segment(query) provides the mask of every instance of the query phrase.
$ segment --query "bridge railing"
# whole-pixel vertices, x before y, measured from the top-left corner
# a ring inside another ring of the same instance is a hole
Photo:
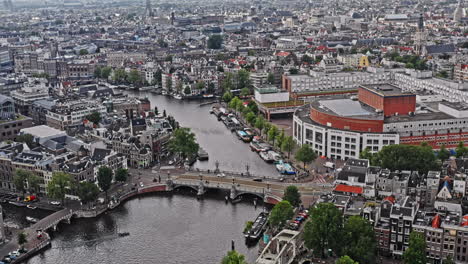
[[[221,174],[225,174],[224,175],[223,177],[227,177],[231,176],[247,178],[259,178],[278,181],[280,173],[279,172],[277,177],[262,175],[251,173],[247,174],[247,172],[239,172],[224,170],[214,171],[216,170],[207,170],[201,169],[195,168],[197,169],[193,169],[189,170],[189,173],[204,173],[202,174],[217,176]]]
[[[241,192],[246,192],[259,193],[261,194],[266,193],[269,191],[267,188],[251,186],[247,186],[242,184],[234,184],[236,191]],[[233,185],[232,183],[220,182],[207,181],[203,181],[203,185],[208,188],[217,188],[230,190],[231,189]],[[194,187],[198,187],[200,181],[198,180],[180,180],[176,179],[178,180],[173,180],[173,183],[177,185],[186,185]]]

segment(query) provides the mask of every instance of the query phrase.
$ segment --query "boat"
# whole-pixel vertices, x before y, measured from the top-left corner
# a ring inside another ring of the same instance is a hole
[[[271,158],[275,164],[278,164],[282,159],[281,155],[278,153],[274,151],[270,150],[269,152],[268,150],[268,153]]]
[[[166,90],[162,90],[161,93],[161,95],[168,95],[167,91]]]
[[[285,163],[281,160],[282,161],[278,161],[278,163],[276,165],[276,169],[282,174],[291,175],[295,175],[296,173],[293,168],[289,163]]]
[[[207,160],[209,159],[209,155],[208,154],[203,148],[199,148],[198,155],[198,160],[203,161],[203,160]]]
[[[274,159],[269,155],[269,151],[261,151],[263,152],[259,152],[260,157],[265,161],[268,163],[273,163]]]
[[[266,225],[268,218],[268,213],[266,212],[261,212],[256,219],[253,224],[251,229],[247,232],[244,235],[246,239],[253,239],[251,240],[259,239],[266,227]]]
[[[201,97],[206,98],[214,98],[214,95],[212,94],[205,94]]]
[[[265,142],[259,141],[254,140],[250,142],[250,147],[252,151],[258,152],[267,151],[271,149],[271,146]]]
[[[8,202],[13,205],[15,205],[21,207],[25,207],[26,205],[26,204],[18,202],[12,201]]]
[[[31,223],[36,223],[40,220],[38,219],[33,217],[27,216],[26,215],[26,220]]]
[[[179,100],[183,99],[181,98],[183,97],[179,94],[175,94],[174,96],[173,94],[173,98]]]
[[[246,132],[242,130],[238,130],[237,132],[236,130],[236,133],[239,139],[240,139],[245,142],[249,142],[251,141],[251,137]]]
[[[128,232],[121,232],[117,234],[119,235],[117,236],[122,237],[128,236],[131,234]]]
[[[37,208],[36,206],[31,205],[27,205],[27,208],[32,209],[33,209],[33,210]]]

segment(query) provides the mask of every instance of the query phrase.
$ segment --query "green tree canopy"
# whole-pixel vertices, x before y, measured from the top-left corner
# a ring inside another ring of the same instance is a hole
[[[26,192],[26,186],[27,188],[26,182],[28,178],[32,173],[29,171],[28,171],[21,169],[16,169],[13,178],[13,182],[17,191],[19,191],[24,194],[25,190]]]
[[[245,97],[249,95],[250,95],[250,91],[249,88],[245,87],[241,89],[240,95],[241,97]]]
[[[294,215],[293,207],[288,201],[284,200],[274,206],[270,214],[269,221],[270,226],[274,228],[280,228],[284,227],[288,220],[290,220]]]
[[[350,257],[346,255],[341,257],[334,263],[337,264],[358,264],[360,263],[356,262]]]
[[[207,45],[209,49],[221,49],[223,41],[223,37],[222,36],[217,34],[213,34],[208,38],[208,42]]]
[[[18,234],[18,244],[22,247],[20,248],[24,249],[24,245],[28,242],[27,238],[27,234],[25,232],[21,232],[19,233]]]
[[[115,175],[115,180],[121,182],[125,182],[127,180],[128,176],[128,170],[123,168],[120,168],[116,170]]]
[[[281,147],[284,141],[286,136],[285,135],[284,129],[282,129],[281,132],[280,131],[276,137],[276,143],[277,147],[281,149]]]
[[[270,84],[274,84],[275,80],[275,77],[273,73],[268,73],[267,78],[267,82]]]
[[[112,78],[114,82],[121,83],[125,82],[127,79],[127,74],[124,69],[116,69],[113,74],[113,76]]]
[[[450,158],[450,151],[446,149],[445,145],[442,145],[438,153],[437,157],[442,161],[444,161]]]
[[[132,69],[129,73],[127,78],[129,82],[135,85],[140,84],[142,81],[141,76],[138,70],[134,69]]]
[[[296,153],[295,155],[295,159],[298,161],[303,162],[303,166],[305,170],[306,167],[306,164],[309,163],[313,162],[317,157],[317,155],[313,149],[307,144],[303,144]]]
[[[457,158],[466,156],[468,152],[468,148],[464,146],[464,142],[462,141],[460,141],[456,148],[456,156]]]
[[[97,178],[98,184],[101,189],[106,193],[106,198],[107,196],[107,191],[110,189],[113,177],[113,170],[106,166],[101,166],[98,171]]]
[[[222,97],[222,99],[223,101],[228,103],[232,100],[233,96],[231,92],[228,91],[224,93]]]
[[[295,68],[291,68],[289,71],[290,74],[293,75],[298,74],[299,73],[298,69]]]
[[[239,89],[248,88],[250,85],[250,74],[247,70],[243,69],[240,69],[237,73],[236,77],[237,81],[237,89]]]
[[[343,236],[342,238],[343,242],[343,247],[342,254],[350,256],[354,260],[360,263],[367,263],[371,264],[376,262],[376,247],[375,234],[372,225],[365,219],[360,216],[352,216],[345,222]]]
[[[250,124],[253,125],[251,124],[255,124],[256,119],[256,115],[252,112],[251,111],[247,113],[246,117],[246,121]]]
[[[286,188],[284,192],[283,199],[284,200],[288,201],[292,206],[297,207],[301,204],[301,195],[297,187],[293,185],[291,185]]]
[[[112,68],[107,66],[107,67],[102,68],[100,72],[100,78],[102,78],[107,80],[111,74],[112,70]]]
[[[203,90],[205,87],[205,82],[203,81],[198,81],[195,86],[196,89],[199,90]]]
[[[49,197],[56,199],[60,199],[63,203],[67,189],[71,189],[72,187],[72,179],[70,175],[64,172],[58,171],[57,172],[53,172],[51,181],[48,183],[47,188],[47,192]]]
[[[17,136],[15,140],[17,142],[26,143],[26,144],[29,148],[33,148],[35,144],[34,143],[34,137],[30,134],[24,134]]]
[[[247,262],[245,260],[245,256],[235,251],[229,251],[227,255],[222,259],[221,264],[247,264]]]
[[[279,133],[278,128],[274,125],[272,125],[268,131],[268,140],[273,142],[273,145],[275,145],[276,137],[277,137]]]
[[[101,115],[100,113],[95,111],[90,114],[86,116],[86,119],[94,123],[94,124],[98,124],[101,120]]]
[[[169,142],[169,149],[173,152],[179,154],[184,160],[188,157],[193,157],[197,154],[200,146],[196,143],[195,134],[191,132],[190,128],[180,128],[176,129],[172,137]]]
[[[340,252],[342,237],[342,224],[343,218],[341,212],[337,209],[333,203],[319,203],[317,206],[311,209],[310,216],[311,220],[306,223],[303,234],[305,246],[309,249],[313,250],[316,255],[319,256],[324,257],[328,249],[332,249],[336,253]]]
[[[88,50],[84,49],[81,49],[79,52],[80,55],[87,55],[89,53]]]
[[[390,145],[382,147],[382,150],[377,153],[375,157],[375,165],[392,170],[392,171],[397,170],[401,171],[404,170],[418,171],[421,173],[426,174],[430,170],[434,170],[439,168],[439,165],[436,161],[436,157],[433,151],[430,147],[407,145]]]
[[[281,150],[288,153],[288,160],[290,157],[290,155],[293,150],[295,146],[295,144],[294,140],[292,136],[286,136],[284,140],[281,145]]]
[[[259,129],[260,133],[261,134],[263,130],[265,123],[265,119],[261,115],[257,117],[255,123],[255,128]]]
[[[184,89],[184,94],[187,95],[191,94],[191,90],[189,86],[186,86]]]
[[[427,263],[426,252],[426,243],[424,234],[422,233],[416,232],[414,231],[410,233],[409,241],[409,245],[408,248],[404,251],[403,255],[404,263],[407,264],[425,264]]]
[[[81,182],[78,184],[77,191],[77,195],[80,199],[83,204],[87,204],[96,200],[98,197],[100,191],[98,187],[96,184],[89,182]]]

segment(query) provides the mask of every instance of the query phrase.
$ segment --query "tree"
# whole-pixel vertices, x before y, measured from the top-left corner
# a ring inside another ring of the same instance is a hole
[[[270,226],[274,228],[283,228],[286,223],[286,222],[294,216],[293,206],[288,202],[288,201],[284,200],[274,206],[270,214],[269,221]]]
[[[200,91],[201,89],[202,91],[205,87],[205,82],[203,81],[198,81],[195,86],[196,89]]]
[[[286,136],[285,135],[284,129],[282,129],[280,133],[276,136],[276,143],[277,147],[281,149],[281,147],[284,141]]]
[[[245,227],[243,233],[247,233],[248,232],[252,229],[253,225],[254,222],[252,221],[248,221],[245,223]]]
[[[116,69],[113,74],[113,76],[112,78],[114,82],[121,83],[127,80],[127,74],[124,69]]]
[[[345,223],[343,230],[343,234],[342,238],[343,242],[343,247],[342,254],[350,256],[354,260],[360,263],[368,263],[370,264],[375,263],[376,251],[376,247],[375,234],[372,225],[365,219],[360,216],[351,216]]]
[[[94,77],[97,78],[101,78],[102,67],[98,66],[95,68],[94,75]]]
[[[60,199],[63,203],[67,189],[69,189],[73,186],[71,186],[72,179],[70,175],[64,172],[56,171],[58,172],[53,172],[51,181],[48,183],[47,188],[47,192],[50,197],[56,199]]]
[[[425,174],[430,170],[434,170],[439,168],[439,164],[437,163],[437,159],[433,151],[430,147],[426,146],[400,145],[389,145],[383,147],[379,152],[375,154],[374,165],[379,166],[383,168],[387,168],[393,171],[396,170],[402,171],[403,170],[419,171],[420,173]]]
[[[462,157],[464,157],[468,152],[468,147],[467,149],[464,145],[464,142],[462,141],[461,140],[455,150],[456,152],[456,156],[457,158]]]
[[[437,157],[442,161],[444,161],[450,158],[450,151],[446,149],[445,145],[442,145],[438,153]]]
[[[290,155],[293,150],[295,146],[295,144],[294,140],[292,136],[286,136],[284,140],[281,145],[281,150],[288,153],[288,160],[290,157]]]
[[[80,199],[83,204],[87,204],[96,200],[98,197],[100,191],[98,187],[95,183],[88,182],[84,181],[86,182],[81,182],[78,184],[77,191],[77,195]]]
[[[337,264],[359,264],[359,263],[354,261],[353,259],[346,255],[341,257],[334,263]]]
[[[27,234],[25,232],[21,232],[19,233],[18,234],[18,243],[21,247],[21,249],[24,249],[24,245],[28,242],[27,238]]]
[[[110,67],[105,67],[101,69],[100,73],[100,77],[107,80],[111,74],[112,70],[112,68]]]
[[[369,147],[367,147],[362,151],[360,152],[359,157],[361,159],[365,159],[369,160],[369,161],[371,165],[375,165],[375,159],[376,155],[375,154],[371,152]]]
[[[115,180],[121,182],[125,182],[127,180],[128,176],[128,170],[123,168],[120,168],[116,170],[115,175]]]
[[[341,246],[342,224],[343,219],[341,212],[337,209],[333,203],[319,203],[316,207],[312,208],[310,214],[311,221],[307,222],[304,228],[304,234],[303,234],[305,246],[309,249],[313,250],[316,255],[323,257],[325,257],[325,252],[329,249],[339,252]]]
[[[245,260],[245,256],[233,250],[234,251],[229,251],[227,255],[222,259],[221,264],[247,264],[247,262]]]
[[[237,81],[237,89],[242,89],[247,87],[250,86],[250,74],[247,70],[243,69],[240,69],[237,73],[236,77]]]
[[[255,127],[255,128],[259,129],[260,133],[261,136],[262,132],[262,131],[264,127],[265,121],[265,119],[261,115],[257,117],[254,125]]]
[[[190,128],[180,128],[175,130],[172,137],[169,142],[169,149],[174,153],[178,153],[184,160],[188,157],[194,157],[198,152],[199,146],[196,142],[195,138],[195,134],[191,132]]]
[[[246,121],[250,124],[255,124],[256,119],[256,115],[254,113],[250,111],[250,112],[247,113],[246,117]]]
[[[237,111],[239,103],[240,104],[242,104],[242,102],[237,96],[233,98],[229,101],[228,106],[230,108]]]
[[[211,81],[208,85],[206,93],[207,92],[208,94],[212,94],[215,93],[215,84],[212,82]]]
[[[98,112],[95,111],[90,114],[86,116],[86,119],[92,122],[94,123],[92,124],[98,124],[101,120],[101,114]]]
[[[15,141],[17,142],[26,143],[29,148],[33,148],[34,146],[34,137],[30,134],[24,134],[17,136]]]
[[[245,87],[241,89],[240,95],[241,97],[245,97],[249,95],[250,95],[250,90],[247,88]]]
[[[87,55],[89,53],[88,50],[84,49],[81,49],[79,52],[80,55]]]
[[[21,169],[16,169],[13,178],[13,182],[17,191],[19,191],[24,195],[27,185],[26,187],[26,182],[28,178],[31,173],[32,172]]]
[[[275,80],[275,77],[273,73],[268,73],[267,78],[267,82],[270,84],[274,84]]]
[[[288,201],[292,206],[297,207],[301,204],[301,195],[297,187],[293,185],[291,185],[286,188],[284,192],[283,199],[284,200]]]
[[[258,113],[258,107],[256,102],[252,100],[249,100],[247,106],[253,113],[257,115]]]
[[[296,153],[295,155],[295,159],[303,163],[304,170],[306,167],[306,163],[310,163],[314,161],[317,157],[317,155],[313,149],[307,144],[303,144]]]
[[[222,46],[223,41],[223,37],[220,35],[214,34],[209,37],[207,45],[209,49],[220,49]]]
[[[42,178],[41,178],[35,174],[31,172],[27,179],[28,185],[28,191],[31,193],[39,193],[40,183],[42,183]]]
[[[105,192],[107,199],[107,191],[110,189],[113,177],[113,174],[112,169],[106,166],[101,166],[98,171],[97,179],[99,187]]]
[[[189,86],[186,86],[184,89],[184,94],[188,95],[191,94],[191,90]]]
[[[276,126],[272,125],[270,129],[268,131],[268,140],[273,142],[273,147],[275,144],[276,136],[277,138],[279,131],[278,133],[278,128]]]
[[[140,83],[141,83],[141,78],[140,74],[137,69],[132,69],[128,75],[128,81],[133,84],[136,85]]]
[[[227,103],[228,103],[232,100],[233,96],[231,92],[228,91],[224,93],[222,97],[222,100]]]
[[[410,234],[409,240],[409,244],[408,248],[404,251],[403,256],[404,263],[409,264],[425,264],[427,263],[426,254],[426,243],[425,238],[423,233],[413,231]]]

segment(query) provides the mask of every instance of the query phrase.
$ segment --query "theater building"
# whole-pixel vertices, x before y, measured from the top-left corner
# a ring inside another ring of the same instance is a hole
[[[300,108],[294,113],[293,122],[293,137],[298,144],[310,144],[317,153],[329,158],[338,159],[358,158],[360,152],[367,148],[372,152],[380,151],[383,146],[395,144],[407,144],[418,145],[425,141],[435,149],[439,149],[443,144],[448,148],[455,148],[459,141],[468,141],[468,129],[466,129],[468,120],[468,105],[458,103],[440,102],[434,102],[426,104],[416,104],[416,94],[403,91],[399,88],[390,84],[377,84],[375,85],[361,85],[358,89],[358,96],[347,96],[343,95],[319,97],[308,105]]]

